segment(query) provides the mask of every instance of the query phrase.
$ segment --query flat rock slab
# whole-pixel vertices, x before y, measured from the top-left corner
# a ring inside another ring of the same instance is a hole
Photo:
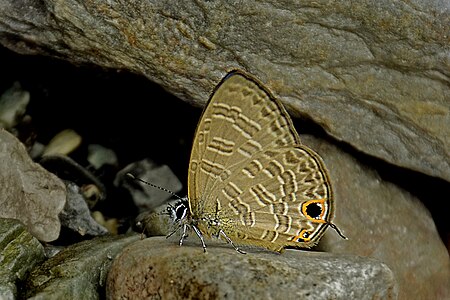
[[[230,69],[241,69],[252,73],[280,97],[294,115],[308,117],[320,124],[328,133],[366,153],[397,165],[415,170],[450,181],[450,62],[449,58],[450,13],[447,1],[422,0],[393,2],[388,0],[334,1],[315,1],[306,3],[295,1],[240,1],[232,3],[228,1],[183,1],[171,0],[130,2],[114,1],[71,1],[3,0],[0,4],[0,43],[16,52],[51,55],[77,63],[86,62],[102,66],[127,70],[146,76],[182,99],[201,105],[205,104],[213,88]]]
[[[64,183],[57,177],[43,168],[42,166],[32,161],[27,152],[23,144],[6,130],[0,128],[0,184],[1,188],[0,199],[0,217],[17,219],[23,222],[31,234],[41,241],[49,242],[57,239],[59,235],[61,226],[58,215],[64,207],[66,200],[66,191]]]
[[[386,265],[373,259],[347,255],[339,255],[327,253],[288,250],[281,254],[254,248],[244,248],[248,254],[241,254],[222,241],[209,241],[206,254],[198,243],[187,243],[181,247],[172,239],[168,240],[163,237],[152,237],[130,245],[116,258],[108,275],[107,299],[273,299],[396,299],[396,284],[393,274]]]

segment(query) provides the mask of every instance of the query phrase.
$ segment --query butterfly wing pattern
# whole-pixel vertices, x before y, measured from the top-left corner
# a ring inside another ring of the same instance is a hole
[[[274,251],[281,251],[286,247],[309,248],[315,245],[331,223],[333,212],[333,195],[327,171],[320,156],[302,144],[289,116],[282,104],[254,79],[245,73],[235,71],[228,74],[216,88],[203,113],[196,130],[189,166],[188,183],[189,215],[186,221],[205,236],[219,236],[221,232],[235,243],[261,246]]]

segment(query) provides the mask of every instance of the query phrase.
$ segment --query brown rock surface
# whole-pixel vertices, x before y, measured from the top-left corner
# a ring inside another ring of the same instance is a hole
[[[415,1],[411,2],[371,1],[347,2],[343,1],[300,3],[290,1],[238,2],[234,4],[218,1],[149,1],[141,2],[68,1],[2,0],[0,4],[0,44],[21,53],[48,54],[74,62],[87,62],[107,67],[125,69],[142,74],[184,100],[202,105],[206,102],[211,91],[230,68],[243,69],[255,75],[280,97],[294,115],[311,118],[325,128],[328,133],[362,151],[391,163],[450,181],[450,107],[449,62],[450,12],[445,1]]]
[[[376,260],[349,255],[289,250],[282,254],[251,248],[246,255],[240,254],[224,243],[211,241],[207,253],[203,253],[201,246],[197,243],[193,245],[188,242],[182,247],[172,240],[167,240],[163,237],[153,237],[133,244],[126,248],[113,263],[107,281],[107,299],[114,299],[270,299],[396,299],[396,283],[392,273],[385,265]]]

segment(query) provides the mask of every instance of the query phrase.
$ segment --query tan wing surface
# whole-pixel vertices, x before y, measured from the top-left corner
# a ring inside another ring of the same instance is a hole
[[[217,88],[203,113],[197,128],[192,148],[188,179],[188,193],[191,209],[199,207],[198,202],[202,200],[202,206],[207,205],[210,200],[206,195],[210,195],[213,188],[217,183],[223,181],[230,175],[229,170],[232,166],[239,165],[264,149],[276,148],[282,146],[300,144],[300,140],[287,113],[281,104],[252,79],[240,73],[231,73]]]
[[[311,247],[323,233],[331,220],[333,213],[333,198],[330,182],[324,165],[320,157],[313,151],[305,146],[297,146],[293,147],[283,147],[272,150],[266,150],[254,157],[244,165],[232,167],[230,177],[219,184],[211,193],[220,204],[220,219],[224,220],[224,229],[228,226],[233,228],[228,231],[234,233],[238,239],[233,239],[237,242],[248,239],[252,244],[259,243],[264,243],[267,248],[278,248],[284,245],[294,245],[300,247]]]

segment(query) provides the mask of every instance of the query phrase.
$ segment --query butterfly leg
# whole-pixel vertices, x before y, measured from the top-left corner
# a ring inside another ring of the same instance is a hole
[[[181,224],[180,226],[179,226],[174,230],[169,233],[166,237],[166,239],[170,238],[173,234],[179,231],[182,226]]]
[[[204,252],[206,252],[206,244],[205,244],[203,236],[199,229],[194,225],[192,225],[192,227],[197,235],[201,241]]]
[[[142,241],[145,237],[145,227],[142,223],[142,221],[141,223],[140,221],[136,223],[137,228],[138,227],[141,227],[142,225],[142,229],[143,228],[141,233],[140,238]]]
[[[229,244],[231,244],[234,249],[238,252],[242,254],[246,254],[246,252],[245,252],[237,247],[238,246],[235,246],[231,239],[230,239],[222,229],[219,230],[219,234],[221,234],[226,240]]]
[[[183,227],[183,229],[181,237],[179,243],[180,246],[182,246],[183,242],[185,237],[187,237],[187,233],[185,232],[187,232],[188,224],[184,224]]]

